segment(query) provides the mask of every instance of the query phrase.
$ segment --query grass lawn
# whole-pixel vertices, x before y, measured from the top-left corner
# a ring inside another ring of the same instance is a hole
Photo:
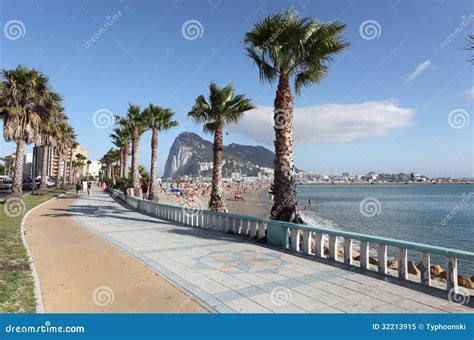
[[[0,204],[0,313],[35,313],[36,309],[36,304],[34,292],[34,284],[26,251],[21,240],[20,227],[22,219],[26,212],[38,205],[66,191],[67,190],[52,190],[46,195],[28,195],[24,196],[14,204]]]

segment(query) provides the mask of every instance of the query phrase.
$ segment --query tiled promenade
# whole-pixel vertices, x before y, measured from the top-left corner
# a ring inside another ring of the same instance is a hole
[[[95,191],[90,197],[79,197],[71,208],[71,214],[76,221],[147,264],[159,274],[198,298],[217,312],[266,313],[270,312],[285,313],[407,313],[414,312],[418,313],[473,312],[472,300],[468,306],[448,302],[446,292],[432,288],[426,288],[414,283],[400,281],[395,278],[385,279],[375,273],[361,273],[329,260],[317,260],[283,252],[277,249],[258,244],[251,240],[219,232],[172,224],[134,211],[115,201],[105,193]],[[185,300],[175,308],[177,313],[189,300]]]

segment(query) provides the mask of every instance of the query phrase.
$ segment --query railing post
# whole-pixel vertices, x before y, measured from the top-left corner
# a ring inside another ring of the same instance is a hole
[[[360,267],[364,269],[368,269],[369,267],[369,242],[365,241],[360,241]]]
[[[229,217],[225,216],[221,219],[223,220],[223,224],[224,232],[228,232],[229,230]]]
[[[457,294],[459,293],[458,284],[458,273],[457,262],[457,258],[453,257],[448,257],[446,258],[447,270],[447,278],[446,276],[447,284],[447,290],[449,291],[453,290],[453,292]]]
[[[303,230],[303,253],[306,254],[311,254],[311,248],[312,234],[313,233],[308,230]]]
[[[351,238],[344,237],[344,263],[351,265],[352,265],[353,261],[352,254],[352,248],[353,242]]]
[[[421,255],[420,271],[421,273],[421,284],[428,286],[432,285],[431,284],[430,265],[430,253],[428,252],[422,252]]]
[[[242,234],[243,226],[243,221],[240,217],[239,219],[235,219],[234,229],[234,233],[240,235]]]
[[[250,231],[250,237],[254,238],[255,237],[257,236],[257,226],[258,228],[257,222],[253,221],[251,222]]]
[[[324,249],[323,234],[321,233],[317,233],[316,236],[316,246],[315,250],[316,254],[315,255],[320,258],[323,258],[324,256]]]
[[[337,237],[333,235],[329,235],[329,245],[328,243],[329,251],[329,258],[337,261],[338,257],[337,244]]]
[[[408,253],[407,248],[399,248],[398,267],[398,277],[401,279],[407,279],[408,275],[408,266],[407,255]]]
[[[378,247],[378,272],[384,274],[388,273],[387,272],[387,245],[383,244],[379,244]]]
[[[260,240],[264,239],[266,235],[266,227],[265,223],[261,222],[258,222],[257,231],[257,239]]]
[[[299,251],[300,250],[299,237],[299,229],[293,228],[291,228],[290,233],[291,246],[291,250],[295,251]]]
[[[249,232],[250,228],[250,223],[251,223],[250,221],[242,220],[242,233],[241,231],[242,236],[247,236]]]

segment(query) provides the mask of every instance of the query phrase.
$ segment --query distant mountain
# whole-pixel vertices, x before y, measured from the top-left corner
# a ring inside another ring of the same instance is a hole
[[[183,132],[177,136],[171,147],[165,166],[164,176],[175,178],[186,175],[193,177],[212,177],[213,143],[205,140],[195,133]],[[223,154],[223,172],[224,176],[229,175],[233,172],[239,172],[248,176],[256,176],[261,168],[273,168],[274,153],[271,151],[261,146],[253,146],[233,144],[224,147]]]

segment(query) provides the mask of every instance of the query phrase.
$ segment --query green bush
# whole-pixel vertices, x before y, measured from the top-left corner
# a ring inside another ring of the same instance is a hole
[[[126,188],[132,185],[132,181],[130,177],[121,177],[116,180],[116,184],[114,188],[118,190],[122,191]]]

